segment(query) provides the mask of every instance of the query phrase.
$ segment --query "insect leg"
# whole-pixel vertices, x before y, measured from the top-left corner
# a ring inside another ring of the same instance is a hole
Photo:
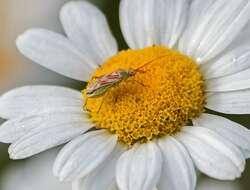
[[[144,87],[148,87],[146,85],[134,79],[131,79],[131,81],[133,81],[140,85]]]
[[[108,93],[105,93],[103,96],[103,98],[100,106],[97,113],[99,113],[100,110],[103,104],[104,100],[104,99]],[[116,83],[115,83],[111,85],[110,88],[114,87],[118,84]]]
[[[106,94],[105,94],[102,99],[101,103],[97,112],[98,114],[99,112],[100,111],[103,104],[104,100]]]
[[[99,111],[100,111],[103,104],[103,100],[104,101],[102,98],[101,106],[100,104],[98,111],[96,112],[99,113]]]
[[[86,107],[88,102],[88,98],[86,98],[83,108],[87,111],[89,112],[91,111],[87,108]]]
[[[114,100],[114,104],[116,104],[118,100],[118,95],[115,95]]]
[[[149,61],[144,64],[136,69],[134,70],[137,71],[142,69],[140,68],[143,68],[149,64],[153,63],[155,61],[168,56],[169,55],[165,55],[161,56],[152,60]]]
[[[84,105],[84,109],[86,107],[88,102],[88,98],[86,98]]]

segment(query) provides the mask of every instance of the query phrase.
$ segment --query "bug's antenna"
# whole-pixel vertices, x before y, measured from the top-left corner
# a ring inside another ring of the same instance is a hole
[[[146,85],[136,80],[132,79],[128,81],[135,82],[140,85],[144,87],[148,87]]]
[[[168,55],[164,55],[162,56],[161,56],[152,60],[151,60],[148,62],[139,67],[140,68],[135,69],[135,71],[137,71],[151,63],[155,61],[156,60],[166,57]]]

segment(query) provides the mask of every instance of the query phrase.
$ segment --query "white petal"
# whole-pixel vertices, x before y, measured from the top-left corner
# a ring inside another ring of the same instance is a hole
[[[147,46],[158,45],[163,45],[169,47],[173,47],[181,34],[186,24],[186,20],[188,11],[188,0],[166,0],[162,1],[156,0],[122,0],[120,6],[120,21],[123,34],[129,46],[134,49],[142,48]]]
[[[209,92],[219,92],[232,91],[248,89],[250,88],[250,69],[248,69],[243,71],[242,71],[235,74],[219,78],[211,79],[206,81],[206,90]]]
[[[207,99],[207,103],[206,107],[212,110],[219,112],[230,114],[249,114],[250,112],[250,90],[243,90],[241,91],[227,92],[215,93],[210,95]]]
[[[223,117],[218,116],[209,114],[203,114],[198,118],[193,120],[194,125],[199,126],[205,127],[214,131],[222,136],[240,148],[243,152],[247,159],[250,157],[250,130],[244,127],[239,124],[232,121]]]
[[[220,53],[236,38],[247,23],[250,18],[250,2],[245,0],[223,0],[219,1],[213,0],[203,4],[204,0],[195,0],[192,5],[191,11],[198,11],[197,16],[199,17],[194,19],[193,20],[193,16],[190,17],[189,26],[185,32],[182,40],[186,41],[181,43],[185,45],[180,46],[180,50],[189,55],[194,57],[200,62],[205,62],[214,57]],[[191,15],[196,15],[192,12]],[[205,10],[203,9],[205,6]]]
[[[232,50],[236,49],[241,46],[249,46],[250,41],[249,37],[250,31],[250,22],[248,22],[248,23],[240,33],[235,39],[228,47],[225,51],[228,52],[232,51]]]
[[[190,38],[198,27],[201,17],[202,14],[204,14],[213,2],[215,0],[208,0],[204,1],[200,0],[193,0],[190,7],[189,13],[189,17],[187,25],[181,37],[178,45],[178,49],[183,52],[187,52],[188,44],[189,42],[190,44]]]
[[[94,6],[86,1],[76,1],[70,2],[65,4],[62,9],[60,15],[61,21],[63,25],[65,31],[70,40],[82,51],[89,56],[92,61],[99,65],[103,63],[107,58],[117,53],[118,50],[116,42],[110,30],[106,19],[102,12],[100,11]]]
[[[72,141],[63,148],[59,154],[56,160],[54,167],[54,175],[60,177],[60,180],[69,180],[71,181],[79,179],[87,175],[95,169],[108,157],[115,147],[117,140],[116,136],[109,133],[104,130],[99,130],[97,131],[89,132],[83,135]]]
[[[21,116],[28,114],[33,114],[45,112],[56,110],[59,111],[59,110],[63,111],[65,109],[77,109],[82,110],[83,100],[81,92],[71,89],[63,87],[55,86],[42,86],[38,85],[36,86],[27,86],[14,89],[8,92],[0,97],[0,116],[7,119],[15,118]]]
[[[7,121],[0,126],[0,142],[8,143],[12,143],[17,141],[20,138],[31,131],[33,129],[39,127],[45,127],[55,125],[62,125],[67,122],[72,121],[70,122],[75,122],[82,123],[84,125],[88,119],[84,113],[81,111],[80,113],[77,108],[77,110],[73,110],[65,112],[50,112],[45,114],[33,115],[21,116],[14,119],[11,119]],[[75,124],[77,123],[72,123]]]
[[[121,154],[125,151],[126,147],[120,143],[118,143],[114,150],[108,158],[94,171],[86,177],[79,180],[73,183],[73,190],[108,190],[110,185],[112,185],[115,181],[115,169],[117,162],[117,161]]]
[[[200,171],[209,176],[217,179],[224,180],[232,180],[236,178],[240,177],[241,173],[245,167],[245,159],[241,151],[237,147],[221,136],[209,129],[200,127],[185,127],[181,133],[177,137],[187,148],[196,166]]]
[[[68,115],[62,114],[64,115],[58,115],[52,118],[48,118],[48,120],[33,129],[29,131],[17,141],[9,147],[9,154],[12,159],[23,159],[29,157],[46,150],[57,146],[63,144],[80,135],[88,130],[92,127],[90,122],[89,124],[85,118],[80,115]]]
[[[23,34],[18,37],[16,43],[18,48],[21,53],[35,62],[47,68],[65,76],[78,80],[87,81],[89,77],[92,72],[97,66],[91,59],[87,54],[85,54],[79,50],[65,37],[57,33],[50,31],[42,29],[33,29],[27,31]]]
[[[180,190],[178,189],[185,190],[194,190],[196,185],[196,177],[197,179],[196,173],[192,159],[191,159],[189,154],[182,144],[180,143],[172,137],[168,136],[168,137],[160,139],[157,144],[160,146],[161,151],[163,155],[163,161],[164,159],[162,174],[160,182],[158,186],[158,190]],[[177,180],[180,179],[182,180]]]
[[[118,161],[116,169],[116,179],[118,186],[120,190],[152,190],[156,185],[161,175],[162,160],[162,156],[160,150],[154,142],[149,142],[144,144],[137,144],[123,154]]]
[[[249,44],[243,45],[234,49],[222,56],[217,60],[214,62],[203,64],[201,65],[201,69],[203,72],[205,78],[207,79],[211,79],[219,77],[221,77],[233,74],[250,68],[250,42]]]

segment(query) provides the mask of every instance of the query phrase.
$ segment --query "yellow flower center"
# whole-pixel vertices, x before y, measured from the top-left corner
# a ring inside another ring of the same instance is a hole
[[[129,50],[123,51],[109,59],[100,67],[96,69],[92,76],[92,78],[88,83],[87,88],[96,81],[96,77],[98,77],[109,74],[115,71],[135,71],[134,75],[122,80],[120,83],[117,82],[98,97],[91,97],[87,95],[86,90],[82,92],[87,101],[83,108],[89,111],[90,118],[95,124],[97,129],[106,129],[117,135],[120,140],[129,145],[139,142],[146,142],[151,140],[156,137],[160,137],[166,135],[171,135],[177,132],[193,118],[198,116],[203,112],[205,100],[204,85],[204,81],[197,65],[192,59],[174,50],[158,46],[154,46],[138,50]]]

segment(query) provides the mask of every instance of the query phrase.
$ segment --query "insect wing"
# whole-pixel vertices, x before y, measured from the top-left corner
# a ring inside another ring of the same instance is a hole
[[[107,84],[108,83],[113,83],[118,82],[122,80],[122,76],[121,72],[117,71],[115,72],[113,72],[109,74],[103,76],[99,78],[99,80],[102,84],[103,85]]]
[[[113,73],[96,78],[88,87],[87,89],[87,93],[88,97],[97,97],[102,95],[110,88],[114,85],[118,83],[122,80],[122,74],[121,76],[120,72],[113,72]]]

